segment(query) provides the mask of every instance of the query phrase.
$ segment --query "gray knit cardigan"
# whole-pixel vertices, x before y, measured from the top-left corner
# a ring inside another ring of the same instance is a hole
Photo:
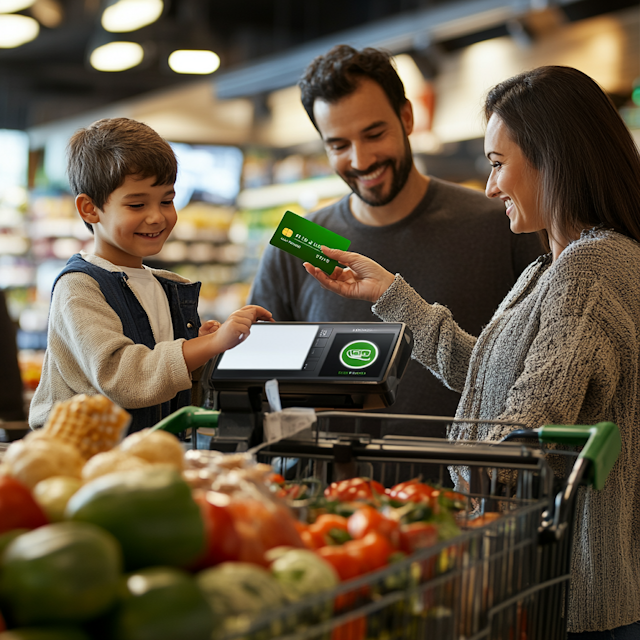
[[[526,269],[477,339],[458,328],[446,306],[426,303],[399,275],[372,308],[383,321],[403,321],[413,330],[415,342],[412,357],[430,369],[447,387],[463,392],[456,417],[513,420],[534,428],[546,424],[593,424],[605,420],[615,422],[621,431],[622,451],[602,491],[582,490],[578,496],[569,611],[569,632],[604,630],[640,621],[640,244],[609,230],[589,230],[569,245],[554,263],[549,256],[543,256]],[[448,437],[499,441],[509,427],[452,427]]]

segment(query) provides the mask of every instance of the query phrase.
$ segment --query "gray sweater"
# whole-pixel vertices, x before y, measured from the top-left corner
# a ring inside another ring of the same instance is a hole
[[[313,221],[351,240],[351,250],[368,256],[392,271],[403,273],[423,299],[447,305],[462,328],[477,335],[490,319],[500,303],[526,267],[543,252],[536,235],[511,234],[503,203],[486,198],[483,193],[431,177],[426,195],[411,214],[396,223],[378,227],[362,224],[351,214],[348,197],[307,217]],[[322,288],[303,268],[300,260],[272,246],[267,246],[248,301],[270,309],[276,321],[375,321],[369,302],[343,299]],[[418,362],[411,362],[403,379],[396,402],[390,407],[390,413],[413,414],[453,415],[460,398],[459,393],[446,389]],[[386,425],[386,431],[399,431],[406,435],[445,436],[444,426],[434,424],[415,431],[406,422]]]
[[[534,428],[546,424],[593,424],[605,420],[618,424],[622,439],[622,451],[602,491],[580,490],[577,503],[568,632],[610,629],[640,620],[640,341],[640,244],[609,230],[590,230],[568,246],[553,264],[549,256],[540,258],[525,271],[477,339],[459,328],[447,307],[428,304],[399,276],[372,308],[385,321],[405,321],[413,331],[415,340],[413,357],[431,370],[446,386],[462,392],[456,417],[513,420]],[[465,426],[464,432],[454,426],[448,437],[499,441],[510,428]]]

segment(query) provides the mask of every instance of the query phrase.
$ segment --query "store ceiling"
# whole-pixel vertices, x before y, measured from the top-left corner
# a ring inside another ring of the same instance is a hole
[[[67,117],[123,99],[193,81],[193,77],[174,74],[164,62],[169,52],[178,47],[209,46],[221,56],[221,67],[217,74],[222,80],[263,59],[271,59],[282,65],[288,51],[300,51],[314,42],[325,42],[334,37],[360,32],[366,40],[367,26],[379,31],[401,19],[428,15],[429,11],[449,7],[465,19],[477,4],[474,0],[441,0],[165,0],[165,10],[159,21],[125,37],[145,45],[148,60],[135,69],[118,73],[106,73],[93,70],[86,61],[92,44],[105,35],[100,26],[100,17],[106,3],[100,0],[37,0],[36,5],[23,13],[38,16],[38,12],[59,10],[61,20],[58,26],[42,27],[37,40],[15,49],[0,49],[0,128],[25,128]],[[636,5],[638,0],[558,0],[565,19],[574,20]],[[453,50],[485,38],[514,33],[504,24],[479,24],[477,29],[467,26],[464,31],[437,44],[442,51]],[[527,5],[548,6],[547,0],[525,0]],[[523,5],[523,0],[513,0],[515,7]]]

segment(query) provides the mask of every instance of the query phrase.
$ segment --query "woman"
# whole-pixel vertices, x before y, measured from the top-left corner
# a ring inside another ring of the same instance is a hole
[[[582,490],[578,498],[568,627],[569,633],[585,633],[584,639],[640,638],[640,520],[640,170],[640,156],[630,135],[611,102],[594,81],[579,71],[564,67],[542,67],[515,77],[496,86],[487,96],[485,151],[492,168],[485,195],[503,200],[513,233],[543,232],[551,252],[528,266],[478,339],[459,329],[447,308],[425,302],[399,274],[395,276],[364,256],[323,248],[326,254],[347,266],[328,277],[310,264],[304,266],[324,287],[343,296],[373,301],[372,311],[385,321],[403,321],[414,331],[414,356],[449,387],[462,393],[456,417],[511,420],[536,428],[544,424],[593,424],[607,419],[620,427],[623,449],[603,491]],[[507,428],[468,425],[463,434],[453,426],[448,437],[499,440],[506,435]]]

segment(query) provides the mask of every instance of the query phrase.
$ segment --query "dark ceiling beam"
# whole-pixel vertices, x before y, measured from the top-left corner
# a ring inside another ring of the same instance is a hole
[[[463,0],[394,16],[359,27],[334,34],[265,58],[258,62],[241,66],[215,76],[213,80],[216,96],[220,99],[229,99],[268,92],[296,84],[309,62],[318,55],[324,53],[336,44],[344,43],[360,48],[369,46],[385,49],[395,54],[421,48],[446,40],[477,32],[523,16],[535,5],[539,7],[539,0]],[[576,0],[560,0],[560,4],[570,4]]]

